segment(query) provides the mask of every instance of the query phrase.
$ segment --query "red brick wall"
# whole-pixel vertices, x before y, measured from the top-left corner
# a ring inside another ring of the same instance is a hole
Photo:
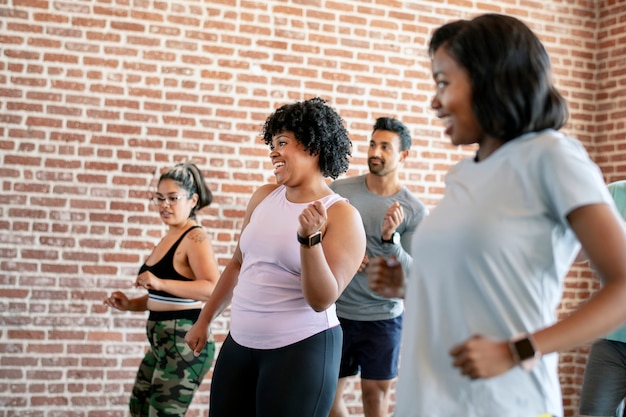
[[[353,0],[347,1],[123,0],[0,0],[0,342],[0,417],[123,417],[136,366],[146,346],[144,331],[145,314],[111,312],[102,306],[102,299],[116,288],[139,294],[130,288],[139,265],[165,230],[146,200],[160,171],[181,160],[193,160],[205,171],[216,200],[200,217],[212,237],[222,267],[234,249],[247,199],[255,188],[272,178],[267,151],[257,136],[264,120],[278,105],[317,95],[324,97],[343,115],[357,149],[349,174],[364,173],[366,141],[374,118],[384,115],[396,116],[409,125],[415,142],[402,179],[432,208],[441,196],[446,169],[473,150],[452,148],[428,106],[433,90],[425,44],[432,29],[449,20],[491,11],[513,14],[525,20],[544,40],[553,60],[556,81],[569,102],[573,117],[565,130],[581,139],[611,181],[625,178],[624,136],[626,72],[625,6],[616,1],[433,1]],[[563,353],[562,378],[567,416],[575,415],[587,347]],[[567,282],[562,315],[587,297],[598,286],[587,268],[573,268]],[[188,416],[206,415],[210,379],[206,379]],[[227,314],[212,326],[218,340],[223,340],[228,324]],[[355,415],[361,414],[358,389],[350,403]]]

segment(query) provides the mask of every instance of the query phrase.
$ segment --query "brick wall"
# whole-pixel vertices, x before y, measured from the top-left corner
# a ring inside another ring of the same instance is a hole
[[[553,60],[556,81],[569,102],[573,117],[565,130],[581,139],[610,181],[625,178],[626,52],[624,29],[626,6],[616,0],[506,1],[285,0],[252,1],[220,0],[0,0],[0,382],[0,417],[125,417],[129,389],[146,343],[144,332],[146,314],[111,312],[102,305],[103,297],[120,288],[132,295],[141,294],[130,288],[138,267],[165,230],[146,200],[160,171],[182,160],[193,160],[205,171],[216,201],[199,216],[212,238],[221,267],[225,265],[234,249],[247,199],[256,187],[272,178],[268,152],[257,137],[264,120],[278,105],[317,95],[324,97],[343,115],[357,150],[348,175],[365,172],[366,145],[372,121],[383,114],[398,117],[410,127],[415,142],[402,179],[432,208],[441,196],[446,169],[473,150],[452,148],[428,106],[433,90],[426,46],[431,29],[449,20],[491,11],[513,14],[525,20],[545,42]],[[563,354],[561,372],[567,416],[575,416],[587,346]],[[587,268],[575,267],[568,278],[561,315],[585,300],[598,285]],[[210,378],[206,379],[189,412],[190,417],[206,415]],[[212,326],[219,341],[223,340],[228,324],[228,313]],[[349,403],[355,416],[361,413],[357,381]]]

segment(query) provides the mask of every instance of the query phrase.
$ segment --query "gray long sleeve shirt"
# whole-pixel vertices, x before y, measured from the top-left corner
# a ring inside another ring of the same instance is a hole
[[[389,257],[395,255],[407,277],[412,261],[410,253],[412,237],[419,223],[428,214],[428,210],[405,186],[396,194],[389,196],[382,196],[372,193],[366,186],[365,175],[336,180],[329,185],[331,189],[347,199],[361,214],[367,238],[366,252],[369,258],[380,256]],[[397,317],[404,311],[404,305],[401,299],[383,297],[375,293],[367,287],[367,267],[362,271],[357,273],[340,297],[336,303],[338,316],[352,320],[363,321],[374,321],[390,319]],[[385,214],[389,208],[395,201],[399,202],[404,212],[404,220],[396,230],[401,236],[401,241],[398,245],[381,242],[381,231]]]

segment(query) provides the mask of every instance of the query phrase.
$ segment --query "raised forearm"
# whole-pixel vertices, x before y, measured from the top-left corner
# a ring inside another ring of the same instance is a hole
[[[301,263],[301,284],[304,297],[308,304],[316,311],[322,311],[326,309],[334,303],[340,294],[339,285],[330,268],[325,257],[323,248],[321,244],[309,248],[302,245],[300,249]]]

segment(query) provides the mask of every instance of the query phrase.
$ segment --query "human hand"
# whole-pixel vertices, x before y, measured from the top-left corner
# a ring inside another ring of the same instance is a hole
[[[368,278],[368,285],[371,290],[387,298],[403,298],[405,291],[404,275],[401,265],[394,256],[388,259],[379,256],[374,258],[369,261],[367,274]]]
[[[103,303],[108,306],[115,308],[122,311],[127,311],[129,307],[130,302],[126,295],[118,291],[113,293],[107,298],[103,300]]]
[[[361,265],[359,267],[357,272],[362,272],[367,266],[369,262],[369,258],[367,254],[365,254],[362,261]]]
[[[162,285],[162,281],[149,271],[145,271],[138,275],[134,284],[134,286],[146,289],[152,289],[157,291],[161,290]]]
[[[208,324],[197,321],[190,329],[186,334],[184,339],[186,343],[193,351],[195,357],[198,357],[201,353],[208,340]]]
[[[401,224],[404,218],[404,212],[402,207],[396,200],[389,208],[386,213],[384,217],[383,224],[381,231],[381,236],[385,239],[390,239],[392,234],[396,231],[397,227]]]
[[[315,201],[307,206],[298,217],[300,225],[298,229],[298,235],[305,237],[309,236],[318,231],[322,230],[327,220],[327,211],[321,201]]]
[[[459,369],[463,375],[467,376],[472,379],[487,378],[497,376],[506,372],[515,366],[516,362],[510,349],[508,341],[502,342],[498,342],[485,337],[481,335],[476,335],[451,349],[450,354],[453,358],[453,366]]]

